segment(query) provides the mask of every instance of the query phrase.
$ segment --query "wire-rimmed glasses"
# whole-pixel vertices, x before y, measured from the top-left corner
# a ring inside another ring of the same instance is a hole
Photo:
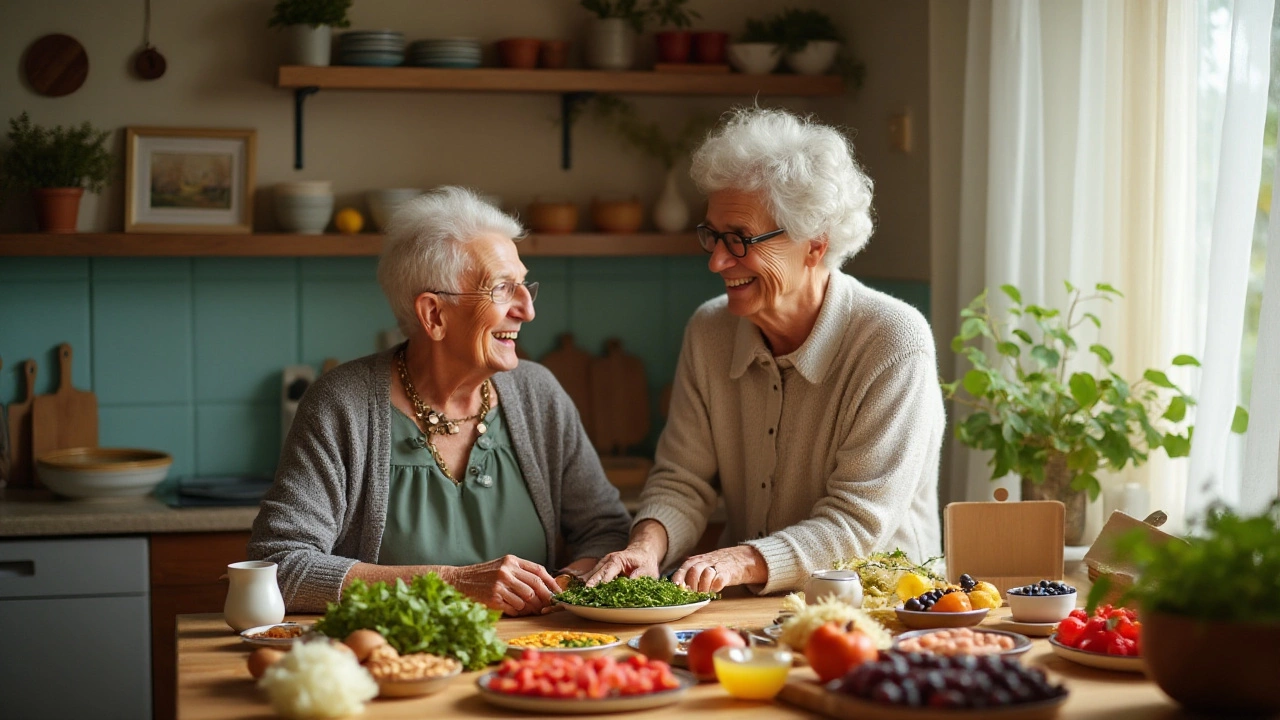
[[[523,286],[529,294],[531,302],[536,300],[539,285],[538,281],[528,282],[503,281],[486,291],[460,292],[454,292],[430,290],[424,291],[442,295],[465,296],[481,296],[488,295],[495,304],[505,304],[511,302],[515,296],[517,286]]]
[[[745,256],[750,245],[767,240],[784,233],[785,229],[780,229],[747,238],[740,233],[732,231],[721,233],[704,224],[697,225],[696,232],[701,247],[709,254],[713,252],[717,240],[721,242],[732,255],[740,258]]]

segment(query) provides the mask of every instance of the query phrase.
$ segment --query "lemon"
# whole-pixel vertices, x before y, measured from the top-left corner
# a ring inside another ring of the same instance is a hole
[[[339,210],[334,217],[334,225],[339,232],[345,234],[355,234],[360,232],[364,225],[364,219],[362,215],[358,210],[349,207]]]
[[[895,590],[900,600],[905,601],[933,589],[933,584],[926,578],[920,575],[912,573],[906,573],[899,580]]]

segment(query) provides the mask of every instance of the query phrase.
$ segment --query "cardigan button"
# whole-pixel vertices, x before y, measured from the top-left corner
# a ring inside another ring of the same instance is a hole
[[[478,481],[481,486],[487,488],[493,486],[493,478],[489,475],[483,475]]]
[[[480,468],[477,464],[469,467],[468,471],[470,475],[474,476],[478,476],[480,472]]]
[[[477,445],[482,449],[486,450],[492,448],[493,442],[490,438],[486,437],[482,437],[477,441]]]

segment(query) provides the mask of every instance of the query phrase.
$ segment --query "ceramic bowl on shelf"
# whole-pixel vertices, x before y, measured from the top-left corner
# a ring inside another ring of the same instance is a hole
[[[729,63],[737,71],[744,74],[768,74],[774,72],[781,60],[782,54],[778,45],[774,43],[736,43],[729,45],[728,52]]]
[[[591,209],[592,221],[597,230],[607,233],[633,233],[639,230],[643,222],[643,205],[637,200],[625,201],[593,201]]]
[[[140,449],[80,447],[61,449],[40,455],[35,462],[38,479],[57,494],[65,497],[84,500],[101,500],[138,497],[149,494],[167,475],[173,461],[171,456],[164,452]]]
[[[333,213],[334,203],[334,195],[307,195],[277,194],[275,201],[275,210],[277,222],[284,231],[305,234],[322,234],[328,225]]]
[[[840,42],[829,40],[808,42],[802,50],[785,54],[788,66],[797,73],[803,75],[821,75],[825,73],[834,65],[840,46]]]
[[[526,220],[531,230],[538,233],[561,234],[574,232],[578,224],[578,207],[572,203],[566,202],[541,202],[536,200],[528,206]]]
[[[369,190],[366,194],[366,199],[374,225],[379,230],[386,229],[396,209],[403,203],[413,199],[422,194],[422,190],[415,188],[390,188],[386,189]]]

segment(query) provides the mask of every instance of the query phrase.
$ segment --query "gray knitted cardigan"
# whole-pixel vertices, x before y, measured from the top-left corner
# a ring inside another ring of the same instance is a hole
[[[390,462],[390,378],[393,350],[346,363],[325,374],[306,391],[283,447],[275,481],[261,505],[247,550],[250,558],[278,563],[279,582],[288,608],[295,612],[323,611],[327,602],[339,600],[346,573],[357,562],[377,563],[387,511]],[[531,361],[521,361],[515,370],[493,375],[501,410],[536,511],[546,534],[547,554],[554,568],[564,564],[556,556],[557,530],[562,532],[574,558],[601,556],[626,546],[631,519],[614,487],[608,483],[598,457],[586,435],[572,401],[547,369]]]

